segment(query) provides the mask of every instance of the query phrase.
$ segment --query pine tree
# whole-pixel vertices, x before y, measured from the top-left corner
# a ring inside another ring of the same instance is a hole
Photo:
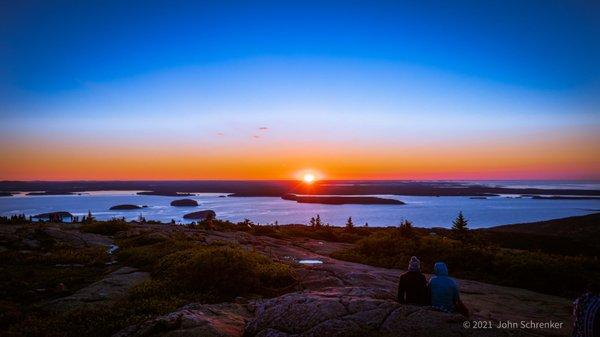
[[[457,236],[462,237],[466,234],[468,233],[468,221],[464,216],[462,212],[463,211],[460,211],[454,221],[453,220],[452,232],[456,234]]]
[[[400,236],[407,238],[409,238],[414,236],[414,229],[412,225],[412,222],[408,220],[403,220],[399,226],[399,230]]]
[[[88,214],[86,220],[89,223],[93,222],[95,220],[91,212],[91,210],[88,210]]]
[[[315,227],[319,228],[323,226],[322,225],[321,219],[319,214],[317,214],[315,221]]]
[[[310,218],[310,222],[309,222],[311,227],[315,227],[316,225],[316,221],[314,217],[312,217]]]
[[[345,226],[346,226],[346,230],[351,231],[354,229],[354,225],[351,217],[349,217]]]

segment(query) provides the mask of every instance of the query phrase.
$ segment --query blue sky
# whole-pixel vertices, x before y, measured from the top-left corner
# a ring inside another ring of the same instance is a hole
[[[591,135],[585,140],[594,142],[600,123],[600,4],[596,1],[281,1],[258,1],[1,1],[0,8],[0,131],[3,144],[20,144],[27,137],[41,144],[46,141],[39,131],[42,127],[49,138],[67,143],[76,137],[96,145],[110,135],[123,147],[152,143],[150,136],[160,134],[165,142],[203,145],[218,141],[198,135],[223,135],[214,146],[235,147],[251,138],[263,138],[267,147],[287,142],[293,133],[296,139],[369,143],[373,146],[398,143],[424,146],[413,138],[423,136],[434,142],[462,144],[470,138],[501,142],[509,137],[531,140],[535,136],[555,133]],[[257,132],[261,126],[267,127],[271,142]],[[66,124],[72,129],[70,136],[63,133]],[[107,142],[104,151],[116,145]],[[177,132],[177,139],[168,135]]]

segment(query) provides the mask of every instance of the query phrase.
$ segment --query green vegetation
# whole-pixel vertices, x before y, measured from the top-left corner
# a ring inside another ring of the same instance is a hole
[[[360,263],[384,267],[405,269],[411,256],[418,256],[421,261],[422,271],[432,272],[434,262],[443,261],[449,266],[452,276],[497,284],[529,289],[550,294],[569,296],[577,294],[591,280],[600,279],[600,261],[594,257],[557,255],[534,251],[512,250],[484,243],[476,238],[465,242],[437,235],[423,235],[407,236],[401,227],[400,229],[387,229],[360,240],[352,248],[334,253],[333,257]]]
[[[127,326],[143,322],[156,316],[170,312],[187,303],[198,302],[208,303],[230,301],[237,297],[276,296],[296,286],[296,277],[292,267],[274,262],[260,253],[247,250],[238,245],[223,243],[205,244],[199,233],[175,231],[171,233],[145,233],[116,240],[120,248],[117,257],[118,261],[130,266],[136,266],[151,273],[151,278],[132,288],[127,296],[111,304],[97,304],[75,308],[69,311],[55,314],[48,312],[38,305],[49,299],[65,296],[96,280],[110,271],[104,264],[109,258],[104,249],[92,247],[88,248],[57,246],[51,249],[52,254],[48,255],[46,248],[38,254],[22,253],[12,250],[2,253],[2,268],[7,271],[0,278],[2,291],[12,295],[0,302],[0,329],[8,336],[109,336]],[[71,268],[55,267],[55,263],[82,263],[83,267]],[[50,289],[41,294],[34,292],[40,286]],[[105,228],[93,222],[94,228]],[[57,286],[64,282],[64,289]]]
[[[90,221],[91,213],[86,220],[86,222],[80,227],[81,231],[85,232],[111,236],[116,234],[116,233],[129,230],[132,226],[122,219],[114,219],[106,221],[95,221],[92,217]]]

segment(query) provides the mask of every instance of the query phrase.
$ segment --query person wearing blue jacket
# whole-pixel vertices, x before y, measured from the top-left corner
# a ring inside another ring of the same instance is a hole
[[[436,308],[443,311],[452,313],[456,311],[458,305],[460,300],[458,287],[456,283],[452,278],[448,277],[448,270],[446,264],[443,262],[437,262],[434,266],[434,270],[435,276],[430,279],[428,287],[431,305]]]

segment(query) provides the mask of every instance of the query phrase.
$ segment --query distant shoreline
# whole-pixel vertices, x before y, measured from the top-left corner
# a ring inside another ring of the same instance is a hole
[[[19,181],[0,181],[0,193],[8,196],[15,191],[33,192],[37,195],[66,195],[90,191],[115,190],[125,190],[146,191],[139,194],[171,196],[184,196],[193,193],[226,193],[233,197],[281,197],[290,193],[302,195],[395,195],[418,196],[451,196],[484,197],[496,196],[504,194],[519,195],[535,195],[541,198],[572,196],[583,197],[600,196],[600,189],[571,189],[511,188],[496,186],[487,186],[476,182],[428,181],[321,181],[311,184],[307,184],[296,181],[75,181],[55,182],[33,181],[29,182]]]

